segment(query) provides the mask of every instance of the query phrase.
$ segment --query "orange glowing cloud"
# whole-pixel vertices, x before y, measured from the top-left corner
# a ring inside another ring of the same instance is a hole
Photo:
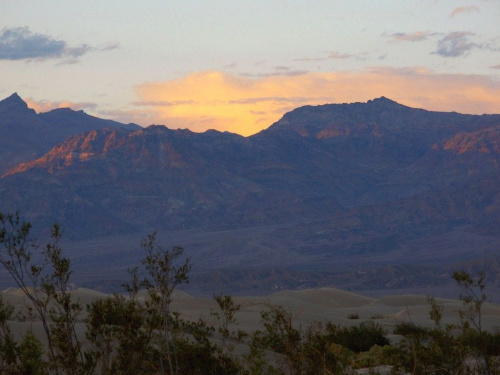
[[[479,12],[479,8],[475,5],[471,5],[473,6],[469,6],[459,7],[455,8],[450,15],[450,17],[453,17],[460,14],[467,13],[475,12]]]
[[[48,112],[48,111],[59,108],[70,108],[74,110],[93,109],[97,106],[95,103],[85,102],[56,101],[47,101],[45,100],[41,101],[37,101],[32,98],[26,98],[22,100],[24,100],[27,104],[29,108],[34,109],[38,113]]]
[[[286,112],[303,105],[315,105],[329,103],[358,102],[384,96],[406,105],[431,110],[480,114],[485,113],[500,113],[500,82],[488,76],[449,74],[438,74],[422,68],[396,69],[392,68],[374,68],[364,71],[350,72],[309,73],[289,76],[280,75],[255,78],[244,77],[218,72],[197,72],[176,80],[154,83],[145,83],[135,88],[141,100],[133,104],[145,108],[149,119],[158,124],[163,124],[171,128],[189,128],[194,131],[213,129],[247,135],[253,134],[269,126],[276,121]]]

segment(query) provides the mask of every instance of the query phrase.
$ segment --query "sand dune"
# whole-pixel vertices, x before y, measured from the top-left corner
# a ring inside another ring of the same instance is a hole
[[[376,299],[332,288],[321,288],[297,291],[287,291],[265,296],[234,297],[234,302],[242,306],[236,317],[240,328],[251,330],[258,327],[260,319],[260,312],[272,305],[282,306],[290,312],[298,325],[306,325],[315,321],[324,322],[330,321],[335,324],[346,325],[352,325],[367,320],[373,320],[386,327],[388,331],[398,322],[411,321],[417,324],[428,325],[432,324],[428,315],[430,307],[426,296],[416,295],[400,295],[386,296]],[[200,317],[211,319],[210,313],[217,310],[217,305],[213,299],[201,298],[194,297],[182,291],[174,291],[172,309],[179,312],[184,318],[196,320]],[[458,322],[458,312],[462,305],[461,300],[435,299],[443,308],[444,314],[443,323]],[[500,325],[500,305],[486,303],[483,308],[483,324],[485,328],[490,329]],[[5,303],[13,304],[17,308],[22,309],[27,303],[20,290],[11,288],[0,293]],[[89,289],[80,288],[71,292],[84,306],[97,298],[102,298],[109,295]],[[144,298],[146,293],[142,290],[137,298]],[[360,319],[352,319],[356,314]]]
[[[361,307],[373,302],[374,299],[338,289],[330,288],[320,288],[318,289],[311,289],[296,291],[286,291],[277,293],[272,295],[273,300],[286,302],[287,301],[294,301],[295,303],[299,303],[340,308],[351,307]]]

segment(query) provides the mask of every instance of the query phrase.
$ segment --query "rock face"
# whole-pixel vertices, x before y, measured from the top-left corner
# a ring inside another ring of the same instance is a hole
[[[213,131],[197,133],[154,125],[144,129],[99,119],[66,109],[36,115],[16,94],[0,103],[0,128],[3,134],[0,164],[0,211],[18,210],[42,227],[58,221],[69,238],[94,239],[114,235],[141,234],[154,229],[190,235],[180,236],[187,248],[191,245],[204,266],[196,272],[206,286],[215,280],[226,285],[231,282],[242,290],[258,284],[259,290],[283,285],[287,287],[330,285],[358,288],[396,288],[440,284],[443,270],[462,262],[497,258],[500,241],[500,114],[480,116],[433,112],[407,107],[383,97],[364,103],[305,106],[292,111],[267,129],[251,137]],[[16,149],[23,150],[13,157]]]

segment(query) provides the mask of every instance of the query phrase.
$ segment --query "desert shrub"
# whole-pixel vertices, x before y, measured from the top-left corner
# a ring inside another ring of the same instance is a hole
[[[327,325],[328,338],[331,342],[339,344],[357,353],[369,350],[373,345],[384,346],[390,344],[389,340],[384,336],[385,333],[382,327],[378,324],[371,321],[366,321],[356,326],[344,327],[340,327],[336,325],[330,324]]]
[[[176,343],[177,359],[177,364],[180,369],[182,374],[205,375],[217,374],[218,375],[235,375],[241,373],[241,366],[231,357],[219,351],[217,345],[213,344],[208,341],[204,343],[184,339]]]
[[[45,365],[42,359],[43,350],[42,345],[39,339],[35,337],[32,333],[27,333],[22,341],[19,346],[18,350],[20,362],[19,369],[21,374],[42,375],[48,374],[45,369]]]
[[[154,364],[158,355],[156,350],[152,345],[154,324],[151,324],[151,313],[147,311],[145,307],[134,299],[128,299],[120,295],[95,300],[87,307],[88,315],[86,336],[91,346],[89,353],[93,358],[101,374],[124,374],[149,372],[154,370]]]
[[[370,348],[370,350],[365,352],[360,352],[355,358],[352,365],[356,368],[369,368],[378,366],[383,365],[395,365],[398,361],[399,351],[394,346],[388,345],[382,347],[378,345],[375,345]]]
[[[292,314],[281,306],[277,306],[269,305],[267,309],[261,312],[261,319],[264,329],[255,331],[252,337],[252,341],[251,345],[255,348],[265,349],[279,354],[280,355],[276,362],[280,362],[279,368],[286,373],[296,374],[300,374],[303,362],[302,337],[302,332],[294,325],[294,318]]]
[[[21,342],[17,342],[8,324],[9,320],[13,319],[14,307],[4,303],[2,296],[0,294],[0,373],[17,374],[25,374],[42,375],[47,373],[44,362],[42,359],[43,350],[42,345],[39,339],[29,332],[24,337]]]

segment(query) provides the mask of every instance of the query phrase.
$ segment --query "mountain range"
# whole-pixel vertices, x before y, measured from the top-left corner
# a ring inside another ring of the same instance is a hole
[[[449,273],[456,268],[487,268],[491,288],[500,290],[500,115],[471,115],[430,111],[408,107],[383,97],[363,103],[333,104],[297,108],[266,129],[250,137],[212,130],[201,133],[155,125],[146,128],[100,119],[68,108],[37,114],[16,93],[0,102],[0,212],[18,211],[35,225],[35,232],[42,239],[53,222],[62,225],[68,250],[81,276],[80,283],[92,287],[110,287],[126,278],[124,270],[140,258],[138,242],[147,233],[157,230],[165,244],[182,244],[193,260],[193,278],[200,294],[218,289],[233,293],[256,292],[326,285],[368,292],[393,290],[416,291],[448,287]]]

